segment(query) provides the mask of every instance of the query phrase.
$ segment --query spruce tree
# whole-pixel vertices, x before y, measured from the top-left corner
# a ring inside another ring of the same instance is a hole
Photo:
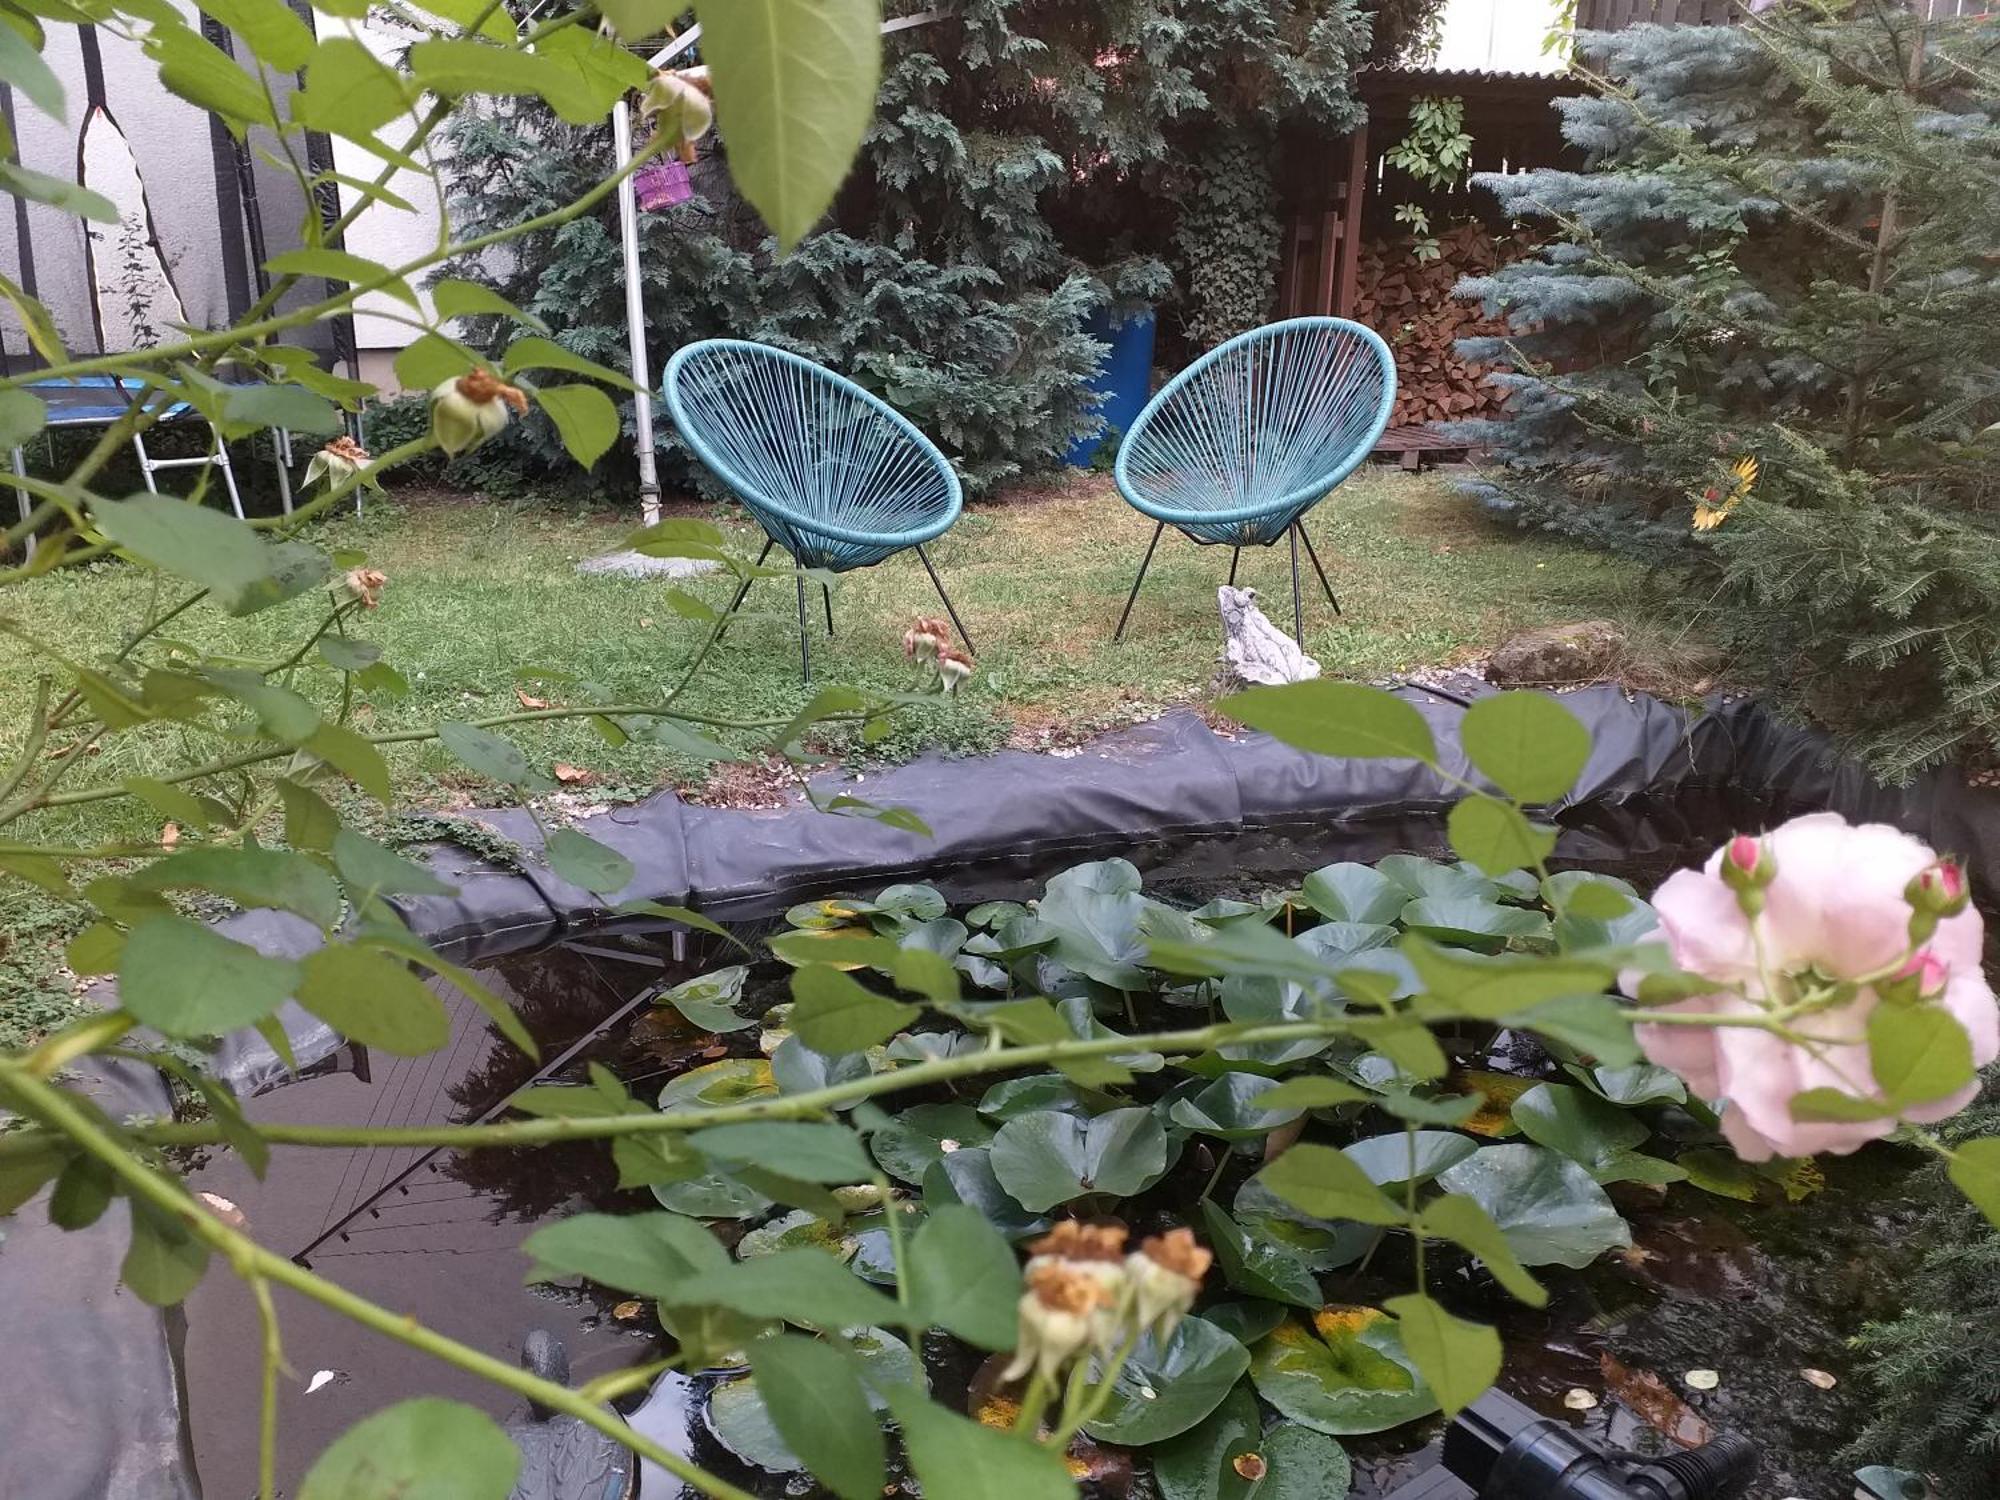
[[[1928,21],[1886,0],[1848,6],[1788,3],[1720,29],[1640,27],[1587,41],[1581,58],[1598,91],[1560,102],[1565,136],[1588,156],[1587,169],[1479,177],[1510,213],[1552,231],[1543,253],[1460,287],[1512,321],[1512,338],[1467,343],[1465,353],[1506,363],[1513,420],[1461,428],[1494,446],[1495,460],[1470,490],[1521,524],[1549,528],[1688,570],[1683,595],[1708,605],[1699,624],[1795,709],[1838,728],[1893,779],[1948,757],[1989,755],[2000,731],[2000,432],[2000,144],[2000,22],[1990,17]]]

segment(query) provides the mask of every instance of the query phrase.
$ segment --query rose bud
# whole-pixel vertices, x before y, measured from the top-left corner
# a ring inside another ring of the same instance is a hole
[[[482,369],[443,382],[432,391],[432,432],[440,448],[453,457],[475,448],[507,426],[509,408],[524,416],[529,408],[525,393]]]
[[[1764,892],[1777,876],[1776,862],[1762,841],[1754,836],[1740,834],[1733,837],[1725,848],[1719,871],[1722,881],[1735,893],[1738,905],[1745,915],[1754,917],[1760,913],[1764,904]]]
[[[1943,995],[1949,978],[1949,967],[1932,952],[1924,950],[1912,954],[1892,978],[1879,988],[1884,998],[1903,1003],[1935,1000]]]

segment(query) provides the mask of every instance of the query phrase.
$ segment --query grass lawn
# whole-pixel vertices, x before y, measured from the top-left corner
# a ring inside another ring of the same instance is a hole
[[[1203,696],[1220,649],[1214,590],[1227,574],[1227,551],[1164,538],[1122,644],[1110,637],[1151,529],[1102,476],[1079,476],[1060,488],[973,509],[930,550],[978,647],[979,670],[956,699],[910,710],[873,754],[904,756],[932,746],[963,752],[1064,738]],[[575,562],[614,547],[629,527],[617,517],[421,494],[374,504],[367,517],[326,522],[315,537],[324,547],[359,549],[390,578],[379,609],[355,622],[411,683],[406,696],[375,695],[360,706],[359,726],[385,731],[512,711],[523,671],[538,668],[574,677],[573,686],[525,688],[556,703],[655,699],[677,676],[707,628],[674,613],[663,582],[578,576]],[[1307,646],[1330,675],[1369,679],[1472,658],[1523,626],[1599,615],[1636,620],[1643,575],[1629,564],[1498,527],[1452,496],[1445,479],[1366,469],[1311,515],[1311,529],[1345,613],[1336,619],[1306,571]],[[818,599],[811,599],[815,680],[907,691],[918,682],[899,645],[911,616],[942,613],[917,558],[907,554],[843,578],[833,592],[837,635],[827,640]],[[794,592],[782,578],[758,582],[744,615],[699,677],[686,706],[734,719],[788,713],[801,703]],[[153,602],[150,574],[109,562],[46,577],[11,589],[6,612],[80,661],[104,659]],[[544,769],[558,759],[592,771],[594,797],[636,796],[668,784],[701,785],[708,767],[663,745],[607,746],[584,720],[508,731]],[[324,606],[317,596],[236,621],[202,610],[174,622],[167,635],[208,652],[272,661],[296,646]],[[451,806],[480,790],[435,744],[390,749],[404,806]],[[184,766],[190,753],[170,737],[123,735],[70,781],[72,786]],[[1289,557],[1283,546],[1244,555],[1239,581],[1260,589],[1271,617],[1289,627]],[[12,684],[0,736],[19,736],[33,667],[23,648],[0,640],[0,679]],[[51,837],[141,831],[149,814],[112,829],[95,808],[41,830]],[[330,703],[339,679],[319,666],[299,680]],[[721,606],[728,586],[719,578],[693,581],[690,591]],[[724,522],[752,553],[760,534],[731,512]]]

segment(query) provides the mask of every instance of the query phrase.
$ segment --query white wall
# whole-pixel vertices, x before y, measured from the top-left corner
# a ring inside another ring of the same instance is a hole
[[[1557,20],[1561,0],[1449,0],[1444,13],[1442,46],[1432,66],[1441,69],[1467,69],[1542,73],[1561,71],[1565,61],[1561,53],[1543,54],[1543,41]]]
[[[410,213],[378,200],[369,204],[346,232],[343,242],[349,251],[394,268],[436,247],[440,225],[436,186],[428,177],[403,170],[392,177],[386,186],[414,207]],[[399,350],[420,336],[419,330],[378,315],[382,311],[411,312],[407,305],[383,292],[372,292],[357,299],[355,321],[356,340],[359,350]],[[334,27],[344,26],[390,66],[396,66],[397,55],[417,37],[374,10],[365,22],[340,21],[322,11],[314,15],[321,36],[330,35]],[[372,182],[385,163],[358,145],[335,135],[332,139],[335,168],[345,175]],[[379,135],[399,147],[409,134],[401,122],[390,122]],[[343,206],[351,205],[359,195],[342,186]]]

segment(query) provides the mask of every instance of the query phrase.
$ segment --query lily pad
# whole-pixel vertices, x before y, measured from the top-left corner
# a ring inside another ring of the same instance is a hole
[[[1207,1307],[1197,1315],[1221,1328],[1247,1347],[1259,1340],[1284,1321],[1287,1313],[1283,1304],[1259,1300],[1218,1302]]]
[[[802,1472],[806,1467],[779,1435],[752,1376],[745,1374],[718,1383],[710,1394],[705,1414],[709,1429],[721,1444],[747,1463],[774,1473]],[[887,1408],[883,1392],[896,1385],[927,1384],[922,1365],[908,1345],[883,1329],[857,1329],[848,1340],[860,1363],[864,1389],[871,1407],[879,1412]]]
[[[1084,1429],[1097,1440],[1138,1447],[1173,1437],[1195,1426],[1221,1403],[1251,1364],[1249,1350],[1214,1324],[1198,1318],[1184,1318],[1164,1341],[1151,1333],[1141,1340],[1114,1383],[1113,1394],[1102,1415]]]
[[[873,913],[905,917],[920,924],[944,917],[949,907],[942,895],[931,886],[919,884],[898,884],[886,888],[877,894],[873,903]]]
[[[853,1234],[802,1209],[783,1216],[744,1234],[736,1245],[738,1259],[752,1259],[808,1246],[825,1251],[843,1262],[854,1256],[859,1242]]]
[[[1417,899],[1404,908],[1400,918],[1405,928],[1443,943],[1496,952],[1510,940],[1544,939],[1552,935],[1549,920],[1540,913],[1490,900],[1464,896],[1436,896]]]
[[[797,1035],[788,1035],[773,1053],[767,1067],[778,1093],[790,1095],[810,1092],[867,1077],[876,1070],[873,1061],[879,1050],[827,1056],[808,1048]]]
[[[1471,1197],[1494,1219],[1518,1259],[1526,1266],[1558,1264],[1573,1268],[1588,1266],[1602,1251],[1631,1245],[1630,1231],[1604,1191],[1582,1166],[1555,1152],[1525,1143],[1484,1147],[1437,1177],[1439,1187]]]
[[[651,1192],[665,1208],[693,1217],[707,1219],[745,1219],[764,1213],[773,1206],[773,1200],[731,1178],[716,1173],[680,1182],[652,1185]]]
[[[1322,1220],[1305,1215],[1253,1178],[1242,1185],[1233,1201],[1233,1216],[1246,1232],[1295,1254],[1312,1271],[1322,1274],[1359,1261],[1383,1237],[1382,1228],[1348,1221]]]
[[[920,1104],[905,1110],[871,1136],[870,1147],[876,1159],[891,1176],[910,1184],[921,1184],[932,1163],[965,1146],[986,1146],[996,1131],[971,1106],[956,1104]]]
[[[1003,1125],[990,1146],[992,1170],[1009,1195],[1030,1211],[1038,1213],[1088,1193],[1105,1193],[1123,1197],[1138,1193],[1158,1179],[1168,1166],[1168,1140],[1151,1110],[1126,1107],[1084,1120],[1053,1110],[1021,1115]]]
[[[669,990],[661,997],[661,1002],[671,1006],[693,1025],[711,1033],[726,1034],[757,1025],[756,1018],[742,1015],[734,1008],[741,999],[749,970],[747,965],[735,965],[685,981]]]
[[[694,1069],[671,1080],[658,1096],[658,1107],[663,1112],[716,1108],[776,1096],[779,1091],[770,1063],[760,1058],[729,1058]]]
[[[1414,1180],[1421,1184],[1467,1158],[1478,1149],[1478,1143],[1468,1136],[1448,1131],[1419,1130],[1413,1133],[1393,1132],[1365,1139],[1342,1148],[1343,1153],[1365,1172],[1372,1183],[1385,1188],[1396,1187]]]
[[[1249,1232],[1210,1199],[1201,1204],[1206,1233],[1228,1285],[1251,1296],[1313,1309],[1321,1305],[1322,1293],[1314,1273],[1299,1254],[1282,1245]]]
[[[1162,1500],[1345,1500],[1352,1483],[1351,1463],[1345,1451],[1331,1438],[1295,1423],[1281,1423],[1265,1432],[1254,1395],[1241,1384],[1196,1428],[1160,1446],[1153,1455],[1155,1482]]]
[[[1321,1309],[1308,1324],[1288,1319],[1252,1350],[1251,1377],[1260,1395],[1282,1414],[1314,1430],[1338,1436],[1382,1431],[1436,1412],[1440,1406],[1404,1348],[1396,1321],[1378,1308],[1334,1305]]]
[[[1016,1241],[1046,1232],[1052,1222],[1041,1214],[1029,1212],[1006,1191],[993,1170],[989,1147],[969,1147],[942,1157],[927,1170],[922,1187],[925,1208],[932,1212],[948,1204],[963,1203],[975,1209],[1004,1236]]]
[[[1378,869],[1351,861],[1327,865],[1306,877],[1301,886],[1301,897],[1316,911],[1331,920],[1344,923],[1383,924],[1393,923],[1414,892]]]
[[[978,1104],[978,1112],[1005,1122],[1023,1114],[1038,1111],[1053,1110],[1086,1118],[1094,1112],[1082,1094],[1066,1077],[1056,1072],[1003,1080],[989,1088]]]
[[[1471,865],[1462,862],[1449,864],[1413,855],[1390,855],[1377,862],[1373,869],[1407,892],[1411,899],[1435,897],[1451,899],[1492,900],[1503,894],[1503,887]]]
[[[1065,967],[1119,990],[1145,990],[1150,983],[1143,967],[1148,943],[1139,926],[1147,903],[1140,893],[1141,878],[1136,868],[1122,858],[1076,866],[1051,878],[1035,911],[1041,928],[1056,935],[1051,955]]]
[[[1251,1073],[1231,1071],[1174,1100],[1168,1110],[1169,1119],[1185,1129],[1229,1141],[1255,1139],[1299,1117],[1304,1111],[1298,1108],[1267,1110],[1258,1106],[1257,1099],[1279,1086],[1279,1081]]]
[[[1686,1103],[1688,1097],[1685,1085],[1678,1076],[1663,1068],[1650,1064],[1640,1063],[1633,1066],[1584,1068],[1578,1065],[1566,1065],[1565,1070],[1613,1104],[1632,1106],[1656,1102]]]
[[[1602,1182],[1602,1173],[1647,1140],[1651,1132],[1642,1120],[1582,1089],[1562,1084],[1542,1083],[1523,1093],[1512,1105],[1511,1116],[1529,1139],[1576,1161]]]

